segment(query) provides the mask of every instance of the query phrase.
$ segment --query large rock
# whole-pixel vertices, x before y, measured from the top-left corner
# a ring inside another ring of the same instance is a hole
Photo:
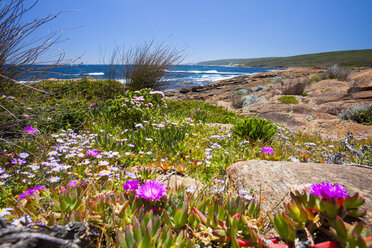
[[[17,226],[11,225],[5,220],[0,218],[0,248],[15,248],[19,247],[26,248],[35,248],[39,247],[48,248],[89,248],[98,247],[99,243],[102,238],[102,230],[99,228],[87,223],[79,222],[72,222],[64,226],[49,226],[39,225]]]
[[[343,184],[346,188],[348,193],[351,194],[358,191],[362,196],[366,198],[366,202],[365,206],[368,210],[368,220],[372,220],[372,169],[351,166],[347,166],[331,164],[303,163],[298,163],[282,161],[251,160],[238,162],[231,165],[227,168],[227,174],[233,189],[237,192],[244,189],[248,190],[253,188],[256,196],[259,196],[260,192],[265,199],[262,204],[264,211],[268,211],[278,204],[289,191],[295,189],[302,189],[309,186],[314,183],[320,183],[323,181],[333,183]],[[288,195],[285,200],[289,199]]]

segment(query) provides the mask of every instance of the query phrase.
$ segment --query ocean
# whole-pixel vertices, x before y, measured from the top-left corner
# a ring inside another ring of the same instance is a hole
[[[199,85],[205,85],[220,80],[243,75],[247,75],[274,70],[273,68],[242,67],[216,66],[185,65],[178,65],[171,70],[167,71],[164,80],[166,89],[174,89]],[[40,79],[54,78],[61,79],[75,79],[85,77],[90,77],[96,79],[108,79],[110,70],[108,65],[88,65],[82,64],[80,65],[66,65],[57,67],[45,74]],[[125,81],[117,75],[114,79],[125,83]]]

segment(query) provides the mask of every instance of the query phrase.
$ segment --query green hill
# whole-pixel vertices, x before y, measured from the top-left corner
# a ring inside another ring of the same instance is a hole
[[[344,66],[363,66],[372,67],[372,49],[367,49],[363,50],[359,50],[341,51],[321,53],[300,55],[295,56],[283,57],[252,58],[248,59],[228,59],[208,61],[198,63],[198,65],[220,65],[243,64],[246,66],[255,67],[282,67],[317,66],[327,66],[331,65],[336,64]]]

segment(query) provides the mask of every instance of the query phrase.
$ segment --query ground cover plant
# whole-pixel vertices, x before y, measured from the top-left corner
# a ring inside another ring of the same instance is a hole
[[[96,90],[78,87],[95,87],[95,82],[86,82],[74,88],[72,82],[45,82],[43,90],[58,89],[67,89],[73,92],[34,96],[39,102],[24,97],[24,92],[16,92],[12,95],[2,95],[1,101],[13,101],[22,105],[22,111],[16,114],[22,121],[13,129],[19,132],[10,139],[6,136],[8,142],[1,142],[0,169],[0,215],[15,225],[64,225],[73,221],[82,221],[93,224],[101,229],[102,237],[94,244],[106,247],[169,247],[177,245],[181,247],[193,247],[197,244],[202,246],[225,247],[253,246],[262,247],[271,241],[262,236],[263,230],[269,220],[260,210],[260,198],[249,193],[249,189],[239,194],[233,194],[225,177],[225,168],[236,161],[252,159],[283,160],[298,162],[326,162],[333,153],[344,152],[346,163],[360,162],[354,154],[346,149],[340,140],[322,139],[318,136],[295,132],[260,119],[244,119],[234,113],[206,103],[166,101],[162,92],[145,89],[137,91],[115,90],[103,98],[95,95]],[[167,187],[158,178],[159,174],[174,174],[192,176],[205,184],[204,188],[188,187]],[[364,226],[358,226],[355,242],[364,242],[368,235]],[[364,137],[355,137],[356,150],[370,144],[370,140]],[[233,129],[212,123],[228,123],[237,125]],[[111,86],[112,82],[98,82],[97,87]],[[282,240],[291,244],[292,239],[281,233]],[[247,135],[239,135],[235,130],[245,130],[249,126]],[[70,108],[58,107],[61,103],[77,105]],[[273,130],[269,136],[258,125]],[[333,239],[346,243],[336,235]],[[370,163],[367,156],[363,163]],[[69,116],[65,122],[61,116]],[[43,105],[38,108],[36,102]]]
[[[295,96],[282,96],[277,99],[283,104],[298,104],[298,101]]]
[[[372,104],[368,104],[370,105],[364,105],[352,107],[346,109],[339,114],[339,117],[344,120],[351,120],[364,125],[372,125]]]

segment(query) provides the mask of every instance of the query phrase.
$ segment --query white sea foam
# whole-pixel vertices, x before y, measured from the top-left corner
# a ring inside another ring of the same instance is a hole
[[[104,72],[94,72],[92,73],[87,73],[87,75],[92,76],[101,76],[105,74]]]
[[[165,71],[167,72],[182,73],[201,73],[199,74],[208,73],[214,73],[212,74],[221,73],[216,70],[209,70],[205,71],[195,70],[169,70],[171,71],[167,70]]]

